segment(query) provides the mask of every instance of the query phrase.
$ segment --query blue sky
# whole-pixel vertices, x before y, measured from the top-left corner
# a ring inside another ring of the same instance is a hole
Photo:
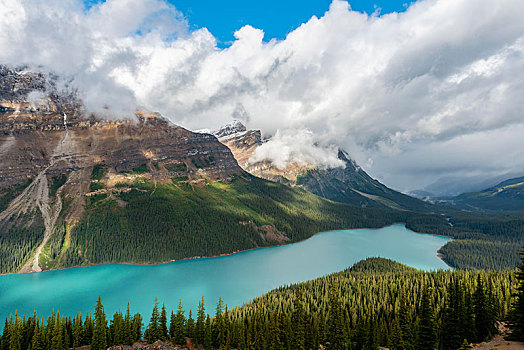
[[[235,0],[167,0],[172,4],[188,19],[190,29],[193,30],[205,27],[217,38],[220,47],[228,46],[228,43],[234,40],[234,32],[247,24],[265,31],[265,42],[273,38],[282,39],[291,31],[310,19],[314,15],[320,17],[328,10],[331,0],[271,0],[257,1]],[[379,7],[381,14],[404,11],[408,6],[411,0],[349,0],[352,10],[373,14]],[[99,0],[84,0],[87,5],[99,2]]]
[[[233,33],[243,26],[248,24],[254,27],[263,29],[265,33],[265,40],[267,41],[273,38],[282,39],[291,31],[315,15],[319,17],[327,11],[331,2],[330,0],[274,0],[256,1],[234,0],[168,0],[189,19],[190,29],[206,27],[223,45],[234,39]],[[377,7],[381,8],[381,14],[397,11],[403,11],[407,6],[407,0],[350,0],[352,9],[361,12],[374,13]]]

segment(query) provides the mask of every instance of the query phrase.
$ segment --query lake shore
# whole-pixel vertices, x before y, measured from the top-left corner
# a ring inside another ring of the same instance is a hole
[[[48,315],[58,308],[61,314],[74,315],[78,312],[84,313],[92,309],[94,300],[101,296],[108,314],[112,314],[122,308],[122,301],[130,302],[134,311],[146,314],[150,312],[151,304],[155,297],[167,305],[175,305],[181,298],[185,304],[195,308],[202,296],[207,300],[218,300],[220,296],[231,307],[238,306],[280,286],[303,282],[342,271],[367,258],[380,256],[424,271],[449,270],[446,264],[435,255],[436,251],[450,239],[416,233],[399,224],[379,229],[366,229],[325,231],[302,242],[228,254],[227,256],[186,259],[168,264],[100,264],[87,268],[79,267],[50,271],[38,274],[13,274],[1,277],[2,291],[0,299],[4,311],[18,310],[19,314],[30,314],[36,306],[40,314]],[[0,311],[0,318],[9,317],[9,313]]]
[[[388,227],[398,225],[402,225],[412,232],[423,235],[429,235],[447,238],[451,239],[451,237],[443,235],[437,234],[416,232],[407,228],[404,223],[400,222],[373,228],[366,227],[354,228],[345,228],[329,230],[318,232],[304,239],[296,241],[261,247],[255,247],[243,250],[237,250],[232,252],[219,254],[210,256],[195,256],[184,258],[165,261],[155,262],[111,262],[93,263],[81,265],[65,267],[54,268],[40,271],[24,272],[19,271],[0,274],[0,276],[9,275],[15,275],[36,274],[48,271],[57,271],[78,268],[84,268],[102,265],[118,265],[141,266],[148,266],[169,264],[175,262],[199,259],[210,259],[224,257],[255,250],[272,248],[294,244],[306,241],[317,235],[329,232],[347,230],[360,230],[364,229],[371,230],[379,230]],[[439,251],[440,249],[436,252],[436,256],[448,266],[453,269],[454,267],[449,264],[443,257],[443,256]]]

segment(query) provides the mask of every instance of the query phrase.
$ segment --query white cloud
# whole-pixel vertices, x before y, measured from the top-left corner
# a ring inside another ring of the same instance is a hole
[[[344,162],[337,157],[338,149],[332,145],[323,146],[316,143],[314,135],[310,130],[303,130],[283,131],[285,132],[277,131],[270,141],[263,144],[257,148],[249,160],[250,163],[255,163],[266,160],[271,161],[278,169],[285,169],[286,165],[294,163],[307,166],[315,164],[323,168],[331,168],[344,166]]]
[[[264,42],[262,30],[245,25],[235,33],[236,39],[229,48],[218,50],[214,36],[205,29],[189,32],[184,18],[175,8],[160,0],[112,0],[85,11],[81,0],[53,0],[36,2],[28,0],[2,0],[0,6],[0,29],[0,63],[28,64],[68,75],[82,92],[88,108],[97,112],[109,105],[115,114],[130,113],[137,104],[160,112],[176,123],[191,128],[216,128],[241,114],[248,127],[262,129],[265,134],[278,135],[259,155],[281,163],[301,156],[327,166],[325,151],[340,145],[374,175],[399,188],[408,189],[430,182],[440,176],[469,172],[524,171],[524,156],[514,160],[517,135],[524,127],[524,7],[520,0],[422,0],[411,5],[406,12],[370,16],[352,11],[347,1],[335,0],[322,18],[314,17],[289,34],[285,40]],[[502,152],[495,157],[471,148],[472,144],[483,149],[482,142],[493,144]],[[282,155],[277,154],[279,149],[289,150]],[[473,144],[472,139],[483,140]]]

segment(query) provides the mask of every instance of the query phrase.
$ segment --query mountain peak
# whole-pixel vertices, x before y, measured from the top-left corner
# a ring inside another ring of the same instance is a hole
[[[213,132],[213,133],[217,138],[222,139],[228,138],[243,132],[247,131],[247,129],[245,125],[241,122],[237,120],[233,120],[233,121],[223,126],[218,130]]]

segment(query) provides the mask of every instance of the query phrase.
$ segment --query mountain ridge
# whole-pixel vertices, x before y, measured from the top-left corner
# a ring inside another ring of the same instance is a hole
[[[496,185],[481,191],[464,193],[452,198],[448,200],[439,200],[435,203],[450,206],[456,209],[475,211],[483,210],[504,211],[524,211],[524,176],[502,181]]]
[[[1,239],[5,246],[15,245],[22,256],[34,256],[21,267],[22,272],[39,271],[38,258],[61,221],[73,225],[86,214],[86,206],[96,198],[116,196],[126,190],[135,182],[141,180],[166,182],[176,178],[178,182],[192,182],[197,183],[207,180],[228,180],[245,174],[236,162],[228,148],[219,143],[213,135],[198,134],[172,124],[158,114],[137,111],[134,120],[105,120],[86,114],[81,102],[74,93],[61,93],[55,88],[53,78],[40,73],[21,71],[0,66],[0,206],[0,229],[3,233]],[[25,245],[23,234],[29,235],[31,244]],[[92,176],[95,169],[100,170],[102,176]]]
[[[260,130],[249,130],[240,122],[235,120],[231,123],[212,133],[224,144],[230,148],[238,163],[244,170],[253,175],[269,180],[302,188],[312,193],[334,201],[362,207],[387,208],[399,210],[412,210],[430,212],[439,210],[432,205],[389,188],[370,176],[344,151],[339,149],[337,156],[345,166],[325,169],[319,168],[311,164],[292,162],[282,169],[275,166],[268,160],[253,162],[251,158],[258,147],[268,141],[262,138]]]
[[[39,73],[2,69],[0,73],[0,149],[2,166],[0,170],[0,272],[36,272],[47,269],[102,263],[127,262],[152,263],[197,256],[212,256],[258,247],[298,241],[318,232],[331,229],[382,226],[404,220],[404,215],[390,211],[363,209],[328,201],[300,189],[295,189],[254,177],[240,168],[231,151],[211,134],[193,132],[171,123],[158,114],[138,111],[132,120],[107,120],[88,113],[74,93],[62,93],[54,88],[52,78]]]

